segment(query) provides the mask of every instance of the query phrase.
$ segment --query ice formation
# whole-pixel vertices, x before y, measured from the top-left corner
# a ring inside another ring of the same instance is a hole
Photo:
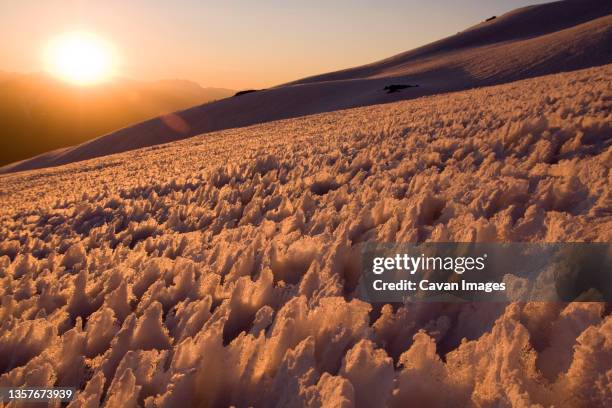
[[[612,237],[611,194],[611,65],[456,93],[316,115],[219,132],[167,144],[65,166],[0,176],[0,386],[75,386],[79,392],[70,407],[282,406],[371,407],[383,406],[574,407],[612,406],[612,320],[606,305],[597,303],[455,304],[372,305],[354,298],[360,276],[359,251],[365,241],[410,242],[439,241],[610,241]]]

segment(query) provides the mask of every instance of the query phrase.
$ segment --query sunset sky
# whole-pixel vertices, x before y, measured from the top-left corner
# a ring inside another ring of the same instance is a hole
[[[67,0],[22,0],[0,2],[0,34],[3,39],[0,49],[0,71],[31,72],[44,70],[43,54],[50,41],[62,33],[78,30],[94,34],[111,44],[117,55],[117,75],[137,79],[149,80],[178,78],[196,81],[203,86],[225,87],[234,89],[270,86],[310,75],[372,62],[455,33],[492,15],[497,15],[523,5],[547,2],[534,0],[477,0],[451,1],[387,0],[373,1],[355,0],[294,2],[276,0],[248,1],[244,0],[210,1],[110,0],[99,2]]]

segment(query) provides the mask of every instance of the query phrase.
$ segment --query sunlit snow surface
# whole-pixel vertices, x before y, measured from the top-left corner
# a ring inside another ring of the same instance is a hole
[[[608,66],[457,93],[336,112],[214,133],[169,144],[61,167],[0,177],[0,386],[74,386],[81,390],[72,407],[191,406],[484,406],[612,406],[612,321],[603,303],[457,304],[372,305],[353,299],[359,276],[360,247],[367,241],[403,242],[442,241],[612,241],[612,219],[610,194],[612,66]]]

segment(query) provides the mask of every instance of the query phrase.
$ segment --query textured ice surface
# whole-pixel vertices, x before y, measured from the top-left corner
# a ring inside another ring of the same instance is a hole
[[[60,167],[0,177],[0,386],[75,386],[80,390],[71,407],[250,406],[518,406],[612,406],[612,323],[605,305],[593,303],[463,304],[378,305],[353,299],[359,279],[359,248],[368,240],[407,242],[440,241],[611,241],[612,228],[610,191],[612,66],[608,66],[416,100],[336,112],[208,134],[178,142]]]

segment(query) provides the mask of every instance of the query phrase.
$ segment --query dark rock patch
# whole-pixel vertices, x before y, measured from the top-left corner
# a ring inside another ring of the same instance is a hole
[[[385,86],[383,90],[387,91],[388,94],[398,92],[403,89],[419,87],[419,85],[401,84],[390,84],[392,85]]]

